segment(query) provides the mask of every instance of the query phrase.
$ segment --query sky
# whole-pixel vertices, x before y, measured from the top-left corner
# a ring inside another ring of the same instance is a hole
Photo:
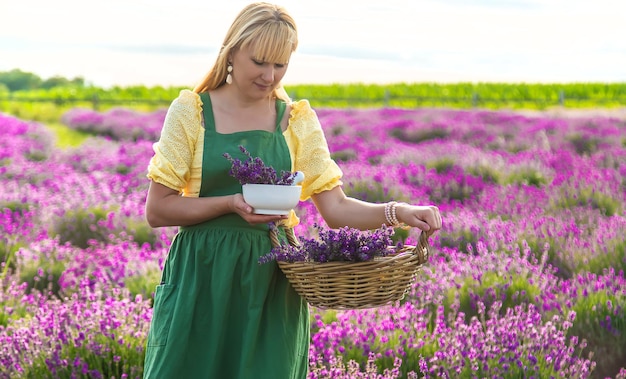
[[[283,81],[284,85],[324,83],[498,82],[554,83],[575,82],[626,82],[626,0],[423,0],[278,0],[295,18],[299,31],[299,48],[293,55]],[[227,0],[0,0],[0,72],[17,68],[37,74],[44,79],[57,75],[68,78],[83,77],[87,83],[103,87],[136,85],[193,86],[203,77],[213,63],[227,29],[239,11],[251,1]]]

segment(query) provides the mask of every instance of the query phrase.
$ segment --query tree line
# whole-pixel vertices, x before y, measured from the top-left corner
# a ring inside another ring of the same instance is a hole
[[[0,71],[0,87],[5,87],[7,91],[12,92],[24,90],[49,89],[57,87],[85,87],[85,79],[82,77],[76,77],[71,79],[61,76],[55,76],[45,79],[33,73],[23,71],[19,69],[15,69],[8,71]]]
[[[581,108],[596,107],[623,107],[626,103],[626,82],[602,83],[587,82],[569,83],[507,83],[473,82],[445,83],[424,82],[420,83],[397,83],[383,84],[349,83],[309,84],[286,85],[285,89],[293,100],[310,99],[319,107],[343,108],[348,107],[398,107],[405,108],[424,107],[542,109],[553,106]],[[78,77],[71,79],[60,76],[55,76],[45,80],[35,74],[15,69],[7,72],[0,72],[0,111],[12,104],[43,102],[52,103],[58,106],[89,106],[95,109],[119,105],[130,106],[136,105],[149,107],[166,106],[186,87],[166,86],[147,87],[142,85],[126,86],[114,86],[106,89],[86,84],[84,78]]]

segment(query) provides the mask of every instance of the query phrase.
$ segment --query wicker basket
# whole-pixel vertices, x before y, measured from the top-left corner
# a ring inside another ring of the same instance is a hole
[[[406,246],[395,254],[382,257],[378,257],[371,261],[363,262],[329,262],[325,263],[307,262],[278,262],[279,267],[284,273],[294,288],[310,305],[318,308],[335,309],[358,309],[379,307],[402,299],[411,287],[423,264],[427,262],[430,254],[429,235],[422,231],[417,246]],[[297,246],[299,242],[294,234],[293,230],[288,228],[285,232],[289,245]],[[272,229],[269,234],[274,247],[280,244],[276,231]]]

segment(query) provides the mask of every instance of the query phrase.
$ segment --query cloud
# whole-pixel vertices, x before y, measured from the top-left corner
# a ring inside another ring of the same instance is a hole
[[[626,49],[622,40],[626,33],[621,0],[419,0],[412,1],[400,0],[319,0],[314,3],[297,0],[284,0],[283,4],[291,11],[297,21],[300,34],[300,44],[290,67],[289,79],[295,82],[318,80],[343,81],[447,80],[550,81],[609,81],[626,80]],[[149,83],[193,83],[213,62],[224,34],[236,14],[248,1],[242,0],[214,3],[203,0],[183,0],[175,6],[168,0],[106,1],[93,8],[78,0],[12,2],[10,6],[0,1],[0,70],[20,68],[45,76],[60,74],[69,77],[80,75],[97,83],[109,84],[142,81]]]
[[[299,52],[305,54],[326,56],[330,56],[338,58],[368,59],[379,60],[396,60],[401,58],[401,53],[393,50],[386,51],[379,48],[371,48],[371,49],[350,45],[337,44],[333,45],[324,45],[319,44],[315,45],[306,45],[299,48]]]
[[[102,48],[117,52],[135,54],[173,55],[209,55],[217,53],[219,47],[213,46],[208,46],[176,44],[163,44],[151,45],[136,44],[132,45],[103,45]]]

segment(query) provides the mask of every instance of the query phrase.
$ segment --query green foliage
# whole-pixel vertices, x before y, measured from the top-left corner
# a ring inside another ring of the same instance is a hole
[[[16,201],[9,201],[5,202],[0,202],[0,210],[4,209],[8,209],[12,211],[13,213],[17,213],[20,215],[24,215],[25,212],[29,211],[30,207],[30,204],[26,202]]]
[[[63,217],[55,219],[53,230],[54,235],[58,235],[62,244],[68,242],[77,247],[84,248],[88,248],[90,239],[100,242],[106,242],[111,232],[109,228],[101,223],[107,219],[109,211],[105,209],[97,207],[90,207],[92,208],[67,210]]]
[[[351,161],[355,159],[356,159],[356,152],[352,149],[345,149],[343,150],[335,151],[331,153],[331,158],[338,162],[342,162]]]
[[[438,174],[449,172],[454,168],[456,162],[452,158],[446,157],[441,158],[427,162],[426,167],[430,169],[435,169]]]
[[[29,312],[19,298],[8,296],[3,296],[0,302],[0,328],[8,326],[9,322],[12,320],[17,320],[25,318],[30,317]]]
[[[65,269],[65,262],[57,259],[51,260],[38,260],[30,262],[20,267],[20,277],[21,281],[27,283],[29,291],[35,290],[53,295],[60,298],[60,293],[61,289],[59,281]]]
[[[592,192],[590,196],[590,203],[592,208],[600,210],[603,215],[610,217],[622,213],[622,203],[618,200],[599,192]]]
[[[23,90],[30,90],[34,89],[39,88],[42,83],[42,81],[40,77],[32,73],[25,72],[18,69],[14,69],[7,72],[0,72],[0,83],[3,83],[10,91]]]
[[[599,139],[587,137],[580,134],[575,134],[568,137],[568,139],[573,146],[575,151],[580,155],[591,155],[598,150]]]
[[[318,318],[323,324],[327,325],[338,321],[337,316],[337,311],[332,309],[321,309],[313,308],[310,314],[310,320],[311,334],[313,335],[319,331]]]
[[[480,299],[489,309],[495,301],[502,301],[502,306],[501,311],[526,303],[533,303],[535,298],[540,294],[540,290],[538,286],[530,283],[528,279],[527,275],[490,272],[486,272],[480,278],[466,277],[459,289],[452,287],[448,289],[447,298],[443,299],[446,309],[453,308],[450,306],[458,301],[459,307],[459,311],[465,314],[466,320],[470,320],[474,316],[478,317],[478,313],[476,307],[476,298]]]
[[[503,184],[522,185],[528,185],[537,187],[541,187],[545,185],[548,181],[542,172],[537,169],[529,167],[523,167],[517,169],[513,171],[507,176],[503,180]]]
[[[586,271],[597,274],[601,274],[605,269],[612,268],[619,272],[621,270],[626,272],[626,240],[621,236],[614,240],[605,242],[608,248],[604,254],[596,254],[590,257],[589,257],[584,250],[576,260],[576,268],[577,272],[584,272]]]
[[[160,86],[150,87],[143,86],[115,87],[108,89],[93,87],[65,86],[42,89],[18,90],[4,94],[0,90],[0,111],[24,119],[49,123],[58,123],[64,113],[74,108],[84,108],[103,111],[123,105],[124,107],[138,111],[152,111],[166,107],[177,97],[182,87],[175,87],[165,88]]]
[[[15,260],[15,255],[23,245],[21,242],[0,238],[0,280],[2,280],[6,277],[9,272],[15,270],[17,266]]]
[[[586,188],[581,188],[575,191],[562,191],[562,194],[555,201],[555,207],[562,209],[567,209],[581,206],[585,207],[589,206],[593,209],[598,209],[604,216],[613,216],[621,213],[623,208],[621,201],[603,193],[594,190],[593,188],[588,187]]]
[[[140,246],[146,243],[150,245],[152,248],[156,248],[159,242],[159,238],[155,232],[155,229],[151,227],[144,221],[138,221],[134,219],[128,219],[125,221],[127,233],[132,236],[134,241]]]
[[[143,348],[144,340],[131,336],[120,336],[100,334],[89,336],[90,341],[77,346],[73,344],[63,345],[58,358],[70,363],[65,367],[58,367],[54,375],[54,379],[73,379],[78,378],[82,379],[101,378],[139,378],[144,373],[142,369],[145,353]],[[45,351],[42,355],[36,358],[31,367],[24,367],[25,373],[20,377],[28,379],[52,378],[46,362],[52,352]],[[124,343],[117,342],[124,341]]]
[[[40,88],[45,89],[49,89],[57,87],[85,87],[85,80],[81,77],[77,77],[71,80],[61,76],[53,76],[53,77],[46,79],[41,83]]]
[[[28,90],[41,89],[48,90],[53,88],[62,87],[66,88],[71,87],[85,87],[85,80],[81,77],[75,77],[74,79],[70,79],[57,75],[44,80],[37,75],[29,72],[25,72],[19,69],[13,69],[12,71],[0,72],[0,85],[4,86],[10,91]]]
[[[507,109],[544,109],[554,106],[577,108],[619,107],[626,103],[626,83],[565,83],[543,84],[517,83],[427,83],[399,83],[382,85],[355,83],[319,85],[304,84],[289,86],[285,89],[295,99],[309,99],[315,108],[331,107],[336,108],[385,107],[405,108],[426,107]],[[131,109],[151,111],[168,106],[184,87],[138,86],[103,88],[85,86],[82,78],[71,79],[53,78],[43,81],[35,76],[33,84],[6,85],[0,77],[0,111],[25,119],[48,122],[58,122],[62,114],[72,108],[85,107],[97,110],[105,110],[121,105]],[[446,132],[443,128],[406,134],[401,131],[394,131],[397,138],[418,142],[425,139],[445,138]],[[18,72],[18,83],[27,82],[25,78],[34,74]],[[8,89],[9,93],[1,91],[3,86]]]
[[[108,225],[107,220],[113,209],[107,209],[99,207],[89,207],[91,208],[67,210],[63,216],[55,219],[51,233],[53,237],[58,235],[61,243],[68,242],[74,246],[82,248],[87,248],[92,240],[96,242],[108,242],[114,236],[123,237],[131,234],[133,240],[140,246],[147,243],[153,248],[157,248],[161,242],[160,238],[150,226],[145,222],[128,218],[123,221],[125,225]]]
[[[547,233],[541,236],[534,234],[525,234],[523,233],[518,236],[517,245],[522,252],[527,247],[536,259],[542,254],[546,254],[547,256],[546,262],[557,269],[556,275],[562,278],[571,278],[575,272],[576,267],[573,267],[577,262],[571,262],[560,253],[561,245],[556,238],[547,236]]]
[[[157,266],[153,269],[148,269],[139,275],[130,276],[125,278],[125,286],[129,291],[132,298],[140,294],[145,299],[151,299],[150,305],[153,306],[153,296],[156,286],[160,283],[161,275],[161,271]]]
[[[388,352],[396,350],[398,346],[405,345],[404,332],[400,330],[396,330],[392,332],[386,331],[375,337],[373,342],[370,347],[371,351],[380,353],[376,357],[374,362],[380,375],[386,368],[390,370],[394,368],[395,354],[385,354]],[[422,356],[426,357],[433,356],[439,348],[437,341],[432,339],[428,339],[425,335],[419,336],[413,336],[414,339],[422,341],[424,343],[418,348],[405,349],[406,355],[402,357],[402,363],[399,369],[400,378],[405,378],[410,371],[419,372],[419,361]],[[360,365],[361,370],[365,370],[369,357],[361,346],[344,343],[345,350],[342,355],[342,362],[348,362],[352,360]]]
[[[477,248],[478,236],[473,231],[466,229],[461,230],[450,231],[442,230],[440,233],[440,243],[442,247],[452,248],[467,254],[471,252],[476,252]]]
[[[37,150],[33,151],[31,151],[25,154],[25,158],[30,161],[35,162],[40,162],[45,161],[48,157],[45,151]]]
[[[509,351],[505,351],[492,358],[478,364],[469,358],[462,359],[465,363],[458,373],[455,373],[454,378],[464,379],[485,378],[489,375],[498,378],[552,378],[561,377],[558,370],[554,369],[553,352],[541,352],[535,356],[527,355],[523,355],[516,357],[514,352]],[[507,368],[502,370],[506,372],[506,376],[493,375],[494,368],[502,367],[502,361],[515,362],[517,364],[507,364]]]
[[[293,99],[310,99],[315,107],[426,107],[439,106],[459,108],[482,107],[480,108],[543,109],[552,106],[583,107],[614,107],[622,105],[626,96],[626,83],[554,83],[550,84],[516,83],[425,83],[399,83],[386,85],[353,83],[319,85],[305,84],[287,86],[286,90]],[[30,88],[30,91],[38,91],[35,97],[49,98],[60,105],[72,99],[81,99],[88,104],[93,103],[97,107],[111,105],[110,100],[132,100],[126,104],[133,107],[132,101],[142,100],[143,105],[167,105],[183,87],[164,88],[159,86],[149,88],[144,86],[114,87],[106,90],[85,85],[82,78],[69,79],[54,77],[43,81],[35,75],[15,70],[7,73],[0,73],[0,82],[6,85],[13,92]],[[1,79],[2,74],[6,77],[17,77],[19,85],[7,85],[7,81]],[[32,93],[19,93],[28,96]]]
[[[0,280],[3,280],[9,272],[15,270],[17,266],[15,260],[15,255],[24,244],[13,235],[3,234],[0,237]],[[0,212],[6,209],[10,210],[14,216],[20,217],[30,210],[30,204],[28,203],[17,201],[7,201],[5,202],[0,202]]]
[[[397,227],[399,228],[394,228],[394,233],[391,237],[393,243],[396,244],[399,242],[401,242],[404,244],[406,240],[409,236],[409,229],[407,228]]]
[[[576,315],[573,325],[568,332],[568,336],[577,336],[587,341],[589,346],[594,352],[594,358],[597,362],[596,375],[602,377],[617,372],[626,360],[626,306],[626,297],[622,294],[605,291],[595,291],[578,297],[572,308]]]
[[[76,147],[81,145],[86,139],[90,137],[89,133],[74,129],[68,127],[60,123],[56,122],[49,122],[45,125],[49,128],[55,133],[57,137],[56,142],[57,146],[61,148],[72,147]]]
[[[14,116],[21,119],[47,123],[58,122],[63,114],[67,111],[72,108],[69,104],[65,106],[60,106],[52,102],[14,101],[3,101],[0,98],[0,111]]]
[[[481,177],[483,182],[487,183],[500,184],[502,179],[501,180],[501,175],[500,171],[493,167],[486,164],[477,164],[479,165],[470,166],[466,168],[466,172],[472,175],[477,177]]]
[[[337,311],[335,310],[326,310],[322,315],[322,320],[324,324],[329,324],[337,321]]]
[[[479,190],[474,187],[464,178],[461,180],[449,180],[442,188],[438,188],[432,191],[429,195],[431,202],[436,203],[448,203],[451,201],[456,201],[460,203],[466,203],[472,200],[479,194]]]
[[[362,348],[358,347],[352,347],[345,350],[343,354],[343,361],[348,363],[351,359],[359,363],[360,367],[363,368],[367,361],[367,356]]]
[[[390,85],[381,85],[357,83],[321,85],[304,84],[287,86],[286,90],[293,99],[311,99],[313,107],[398,107],[402,108],[429,107],[469,108],[474,107],[493,109],[507,108],[512,109],[546,109],[553,106],[580,107],[618,107],[626,101],[626,83],[551,83],[544,84],[536,83],[472,83],[466,82],[441,84],[443,83],[398,83]]]
[[[393,188],[389,189],[382,183],[369,179],[360,179],[358,180],[350,180],[344,187],[344,191],[348,196],[375,203],[381,203],[389,201],[391,199],[401,202],[409,202],[410,199],[404,194]]]
[[[392,369],[394,364],[395,354],[389,355],[384,354],[384,352],[394,349],[402,345],[401,335],[404,333],[400,330],[396,330],[392,333],[385,335],[384,343],[381,337],[377,337],[375,342],[372,347],[373,351],[378,351],[383,352],[375,361],[380,374],[386,369]],[[406,376],[407,372],[411,370],[416,371],[419,366],[407,367],[407,362],[403,362],[401,369],[401,375]],[[350,351],[351,354],[347,356],[347,359],[359,360],[363,361],[364,357],[355,357],[358,353],[358,348],[357,351]],[[414,353],[408,355],[418,355]],[[366,364],[362,361],[362,365]]]
[[[475,184],[473,180],[470,176],[476,176],[480,175],[476,167],[472,170],[468,167],[468,175],[465,174],[463,167],[459,166],[455,160],[449,157],[443,156],[443,157],[426,162],[426,169],[433,169],[439,174],[447,174],[456,178],[447,181],[441,187],[433,189],[429,194],[431,201],[435,203],[446,203],[450,201],[457,201],[461,203],[466,203],[474,199],[479,196],[482,189],[480,185]],[[492,169],[488,172],[495,177],[498,174],[496,170]],[[482,174],[487,175],[487,170]]]
[[[389,132],[390,136],[406,142],[419,143],[430,140],[437,139],[444,139],[451,133],[447,130],[442,128],[419,130],[408,130],[400,128],[396,128]]]

